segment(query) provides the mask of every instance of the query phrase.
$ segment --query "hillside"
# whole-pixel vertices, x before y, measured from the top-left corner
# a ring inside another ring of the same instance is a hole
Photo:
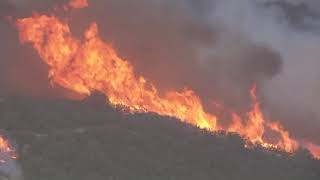
[[[15,145],[20,155],[19,162],[23,168],[25,180],[173,180],[232,180],[236,179],[251,180],[320,180],[320,162],[311,159],[307,152],[301,150],[294,157],[284,153],[268,151],[259,147],[248,149],[244,148],[244,142],[237,135],[225,134],[221,132],[214,134],[180,122],[173,118],[163,117],[153,114],[129,114],[106,105],[98,95],[81,102],[53,99],[12,97],[1,100],[0,105],[0,118],[2,133],[8,136]]]

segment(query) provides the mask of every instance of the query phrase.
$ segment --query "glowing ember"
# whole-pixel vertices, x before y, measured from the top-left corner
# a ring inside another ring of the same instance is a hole
[[[84,34],[83,40],[79,40],[71,34],[69,26],[66,21],[60,20],[56,16],[38,15],[36,14],[31,17],[17,20],[16,24],[18,28],[20,36],[21,43],[31,43],[45,63],[50,67],[49,76],[52,82],[83,95],[90,95],[92,92],[97,91],[104,93],[111,104],[116,105],[125,106],[133,112],[153,112],[163,115],[176,117],[181,120],[194,125],[211,131],[224,130],[230,132],[236,132],[253,144],[259,144],[266,148],[279,149],[288,152],[294,152],[299,146],[298,142],[292,139],[287,131],[277,122],[266,121],[261,109],[256,93],[256,86],[254,86],[250,92],[253,102],[251,111],[247,113],[245,118],[243,118],[235,112],[231,112],[233,119],[232,124],[227,128],[223,128],[218,125],[216,115],[205,112],[200,99],[195,92],[189,89],[184,89],[182,92],[174,91],[167,92],[160,96],[155,85],[150,83],[143,77],[135,75],[133,66],[127,61],[120,57],[116,51],[99,37],[98,26],[94,21]],[[280,135],[272,143],[268,142],[264,139],[266,129],[270,129]],[[74,8],[85,7],[88,1],[74,0],[69,5]],[[308,149],[313,152],[313,147]]]
[[[87,0],[72,0],[69,2],[69,6],[72,8],[78,9],[87,7],[88,5],[88,4]]]
[[[0,136],[0,153],[2,153],[7,154],[10,158],[15,159],[17,159],[17,155],[15,151],[11,145],[9,143],[4,137]],[[0,159],[1,164],[2,163],[4,163],[8,160],[6,159]]]

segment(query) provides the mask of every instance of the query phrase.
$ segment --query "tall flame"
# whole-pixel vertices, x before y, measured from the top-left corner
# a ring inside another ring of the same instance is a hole
[[[170,91],[161,96],[154,84],[148,82],[144,77],[135,75],[132,64],[119,56],[112,46],[102,40],[99,36],[97,23],[93,22],[84,34],[84,38],[80,40],[73,36],[70,30],[68,23],[59,19],[55,16],[34,14],[32,17],[18,19],[16,23],[19,33],[21,43],[31,43],[45,63],[50,67],[49,76],[52,82],[83,95],[90,95],[92,92],[97,91],[104,93],[111,104],[116,105],[124,106],[128,108],[133,112],[152,112],[167,116],[172,116],[199,127],[212,131],[222,130],[239,133],[243,137],[253,144],[259,143],[264,147],[269,148],[280,149],[289,152],[294,152],[299,146],[298,142],[292,139],[287,131],[277,122],[266,121],[261,109],[256,93],[257,89],[255,85],[250,92],[253,102],[251,111],[243,118],[235,112],[231,112],[233,119],[232,124],[227,128],[219,127],[216,115],[205,112],[204,107],[199,97],[195,92],[187,88],[180,92],[176,91]],[[279,134],[277,140],[272,143],[265,141],[266,128]],[[73,0],[71,3],[73,8],[84,7],[75,5],[83,3],[87,5],[87,1]],[[308,149],[312,152],[312,147]]]
[[[294,152],[298,147],[298,143],[290,137],[289,132],[287,131],[277,122],[266,121],[261,109],[256,93],[257,88],[255,84],[251,90],[250,89],[250,94],[253,100],[253,103],[251,111],[247,115],[246,121],[240,118],[240,116],[233,112],[232,114],[233,122],[227,130],[231,132],[236,132],[248,139],[248,141],[254,144],[258,143],[262,145],[263,147],[277,149],[282,149],[288,152]],[[269,143],[264,139],[265,131],[267,128],[279,134],[279,138],[277,138],[274,143]]]
[[[187,120],[190,123],[205,129],[216,130],[216,117],[205,112],[199,97],[191,90],[186,89],[181,92],[168,92],[161,98],[158,92],[154,85],[149,83],[142,77],[135,77],[132,65],[120,57],[110,45],[105,43],[99,38],[97,24],[93,23],[85,33],[85,37],[83,43],[72,36],[68,25],[60,21],[54,16],[36,15],[31,18],[20,19],[17,23],[20,31],[20,38],[21,42],[32,42],[41,57],[51,68],[49,76],[55,82],[66,88],[70,89],[79,93],[88,95],[93,91],[99,91],[105,93],[112,104],[125,106],[134,111],[142,111],[155,112],[162,115],[173,116],[183,120]]]

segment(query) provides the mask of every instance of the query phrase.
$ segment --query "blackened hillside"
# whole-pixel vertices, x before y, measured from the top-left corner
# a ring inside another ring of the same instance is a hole
[[[294,156],[265,150],[258,147],[254,149],[244,149],[242,140],[236,135],[227,135],[223,133],[213,134],[180,122],[176,119],[149,114],[137,114],[131,115],[106,105],[98,98],[92,98],[82,102],[31,98],[8,98],[0,101],[0,119],[2,132],[14,140],[20,155],[20,160],[26,180],[237,180],[320,180],[320,162],[311,159],[308,153],[303,151]]]

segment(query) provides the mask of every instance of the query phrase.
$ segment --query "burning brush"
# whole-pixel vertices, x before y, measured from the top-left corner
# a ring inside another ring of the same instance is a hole
[[[68,20],[60,18],[54,15],[36,14],[36,12],[33,16],[16,20],[16,24],[19,34],[21,43],[31,43],[41,58],[49,67],[49,78],[55,83],[65,88],[86,96],[91,94],[96,91],[104,94],[112,105],[126,107],[132,112],[152,112],[162,115],[175,117],[182,120],[182,121],[213,132],[221,130],[229,132],[234,132],[239,134],[250,143],[255,144],[259,144],[265,148],[281,150],[289,153],[293,153],[300,147],[308,148],[315,158],[320,158],[319,150],[312,145],[305,146],[300,142],[292,138],[289,133],[280,123],[271,121],[265,118],[261,109],[259,100],[257,96],[257,88],[255,84],[250,92],[252,100],[252,106],[250,111],[244,117],[235,112],[231,112],[232,118],[232,123],[226,127],[219,124],[219,120],[218,115],[206,112],[204,106],[196,92],[188,88],[181,91],[169,91],[161,95],[156,85],[149,82],[144,77],[135,75],[135,71],[133,65],[128,61],[122,58],[112,46],[101,39],[99,35],[99,29],[97,23],[93,22],[90,27],[86,30],[82,39],[76,38],[71,32]],[[62,7],[66,11],[73,9],[80,9],[88,6],[87,0],[74,0]],[[269,128],[278,134],[277,139],[270,142],[265,139],[266,133]],[[6,151],[12,153],[10,148]]]

